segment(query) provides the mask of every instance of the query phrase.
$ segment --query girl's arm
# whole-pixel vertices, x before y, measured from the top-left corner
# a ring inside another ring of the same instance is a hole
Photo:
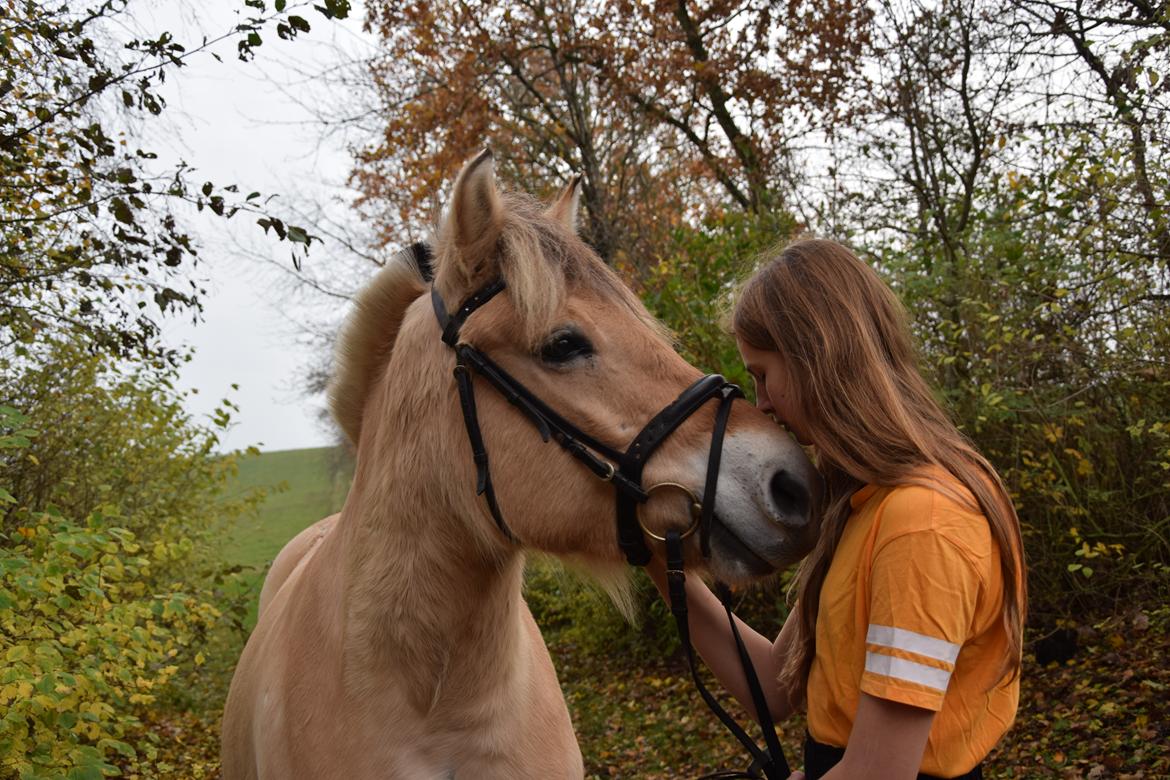
[[[723,605],[697,576],[689,576],[686,580],[687,606],[692,641],[696,649],[716,678],[736,699],[749,714],[756,712]],[[797,617],[794,610],[786,621],[776,640],[772,642],[735,617],[737,627],[748,651],[768,704],[772,718],[779,723],[795,710],[792,693],[780,689],[777,678],[795,634]],[[668,585],[663,563],[656,557],[646,567],[646,571],[669,604]]]
[[[929,710],[875,697],[862,692],[856,716],[843,759],[824,776],[824,780],[850,780],[854,778],[869,778],[873,780],[912,780],[917,777],[935,713]]]
[[[843,760],[824,776],[824,780],[852,780],[856,778],[879,780],[912,780],[917,776],[935,713],[929,710],[883,699],[862,693],[852,731]],[[722,604],[697,576],[686,579],[688,614],[693,644],[719,681],[750,714],[755,710]],[[773,719],[780,723],[795,710],[798,697],[780,688],[776,679],[795,638],[798,617],[795,609],[787,619],[776,640],[772,642],[736,618],[736,622],[766,696]],[[663,596],[668,600],[668,586],[663,563],[655,558],[645,569]],[[795,780],[803,780],[803,772],[792,775]]]

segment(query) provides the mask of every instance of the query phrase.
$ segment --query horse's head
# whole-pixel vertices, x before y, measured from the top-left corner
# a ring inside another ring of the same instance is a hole
[[[434,286],[449,312],[498,276],[507,287],[466,319],[458,339],[481,350],[537,397],[594,439],[623,452],[644,425],[701,375],[674,351],[663,330],[619,279],[575,234],[576,181],[547,209],[526,197],[497,189],[491,155],[486,152],[464,167],[433,244]],[[339,371],[331,392],[334,412],[358,448],[359,481],[368,463],[410,464],[408,473],[383,478],[420,481],[420,499],[468,519],[474,534],[486,547],[511,544],[495,525],[482,498],[475,496],[476,475],[452,370],[456,356],[440,339],[440,328],[420,275],[404,256],[398,257],[358,299],[358,308],[343,337]],[[529,547],[594,563],[620,561],[615,528],[615,489],[553,443],[545,443],[529,419],[478,375],[474,380],[477,414],[501,511],[515,537]],[[812,513],[819,478],[798,445],[766,416],[739,400],[731,410],[721,461],[708,568],[729,581],[766,574],[805,555],[816,533]],[[677,483],[702,496],[717,402],[711,401],[677,428],[647,461],[641,484]],[[656,491],[640,512],[646,528],[660,532],[690,524],[689,503],[682,491]],[[699,562],[698,542],[691,542],[687,558]]]

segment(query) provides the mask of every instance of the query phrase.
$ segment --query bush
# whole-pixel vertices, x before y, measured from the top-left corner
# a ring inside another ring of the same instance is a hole
[[[992,186],[986,194],[987,208],[975,214],[957,255],[936,241],[908,242],[891,233],[865,255],[894,287],[909,311],[926,373],[938,388],[943,405],[1004,477],[1021,516],[1030,575],[1032,612],[1042,623],[1124,608],[1134,598],[1170,596],[1170,377],[1164,369],[1170,349],[1170,321],[1166,318],[1165,270],[1134,249],[1122,231],[1103,246],[1099,226],[1083,229],[1072,215],[1043,209],[1044,189],[1013,179],[1009,186]],[[733,342],[719,326],[724,300],[760,252],[794,234],[794,222],[782,216],[753,216],[731,211],[676,233],[674,245],[641,283],[644,302],[679,336],[686,357],[706,371],[719,371],[752,392]],[[750,595],[744,608],[770,620],[786,611],[779,593]]]
[[[760,254],[792,235],[796,229],[792,218],[779,214],[753,214],[728,210],[713,216],[697,227],[684,226],[677,229],[666,255],[638,282],[643,300],[651,312],[667,325],[678,338],[680,353],[690,362],[706,372],[720,372],[752,394],[752,387],[733,340],[722,328],[722,320],[732,291]]]
[[[220,456],[211,451],[230,413],[224,408],[211,428],[197,426],[183,413],[170,374],[141,373],[123,380],[109,361],[58,344],[55,369],[32,368],[4,377],[1,396],[36,404],[28,417],[7,406],[0,407],[0,657],[5,661],[0,683],[0,778],[94,778],[130,772],[155,777],[165,765],[147,723],[155,709],[181,698],[207,709],[217,707],[242,638],[247,605],[256,597],[238,574],[218,564],[218,538],[231,518],[255,506],[259,493],[224,501],[222,487],[236,469],[238,454]]]
[[[183,395],[174,390],[175,371],[139,367],[126,371],[122,365],[69,342],[54,342],[45,348],[49,358],[44,364],[25,366],[1,360],[0,403],[26,412],[29,426],[39,431],[20,451],[0,452],[0,481],[22,500],[4,513],[4,526],[9,532],[21,509],[40,512],[52,506],[68,517],[85,517],[93,507],[112,502],[120,506],[121,524],[147,540],[190,538],[183,555],[194,551],[196,538],[216,529],[217,519],[206,511],[224,480],[235,474],[238,456],[218,457],[214,451],[236,408],[224,398],[209,427],[194,424],[183,407]],[[247,495],[220,508],[236,515],[261,499],[260,495]]]
[[[938,246],[891,247],[878,256],[912,314],[924,362],[958,423],[1004,476],[1020,514],[1029,566],[1032,610],[1042,623],[1124,608],[1135,598],[1166,596],[1170,558],[1170,384],[1163,361],[1170,348],[1170,323],[1159,300],[1158,272],[1142,255],[1126,249],[1120,236],[1102,246],[1097,227],[1087,234],[1031,202],[1044,194],[1019,183],[987,194],[998,205],[976,215],[959,259],[946,263]]]
[[[179,672],[180,664],[199,665],[204,659],[196,641],[214,628],[222,614],[204,595],[179,592],[154,593],[145,584],[155,576],[152,569],[166,561],[165,544],[149,553],[130,531],[116,526],[118,516],[110,509],[89,514],[83,526],[54,513],[42,513],[0,548],[0,653],[6,664],[0,682],[0,707],[6,711],[0,722],[0,754],[4,755],[3,772],[23,779],[43,777],[94,778],[119,772],[112,759],[131,766],[148,764],[155,753],[150,745],[131,746],[141,727],[140,716]]]
[[[600,586],[584,577],[568,571],[554,558],[538,557],[529,562],[525,574],[525,600],[550,643],[574,646],[584,654],[600,658],[615,657],[635,661],[671,656],[680,650],[674,621],[667,607],[648,578],[640,571],[632,572],[631,592],[634,608],[633,625]]]

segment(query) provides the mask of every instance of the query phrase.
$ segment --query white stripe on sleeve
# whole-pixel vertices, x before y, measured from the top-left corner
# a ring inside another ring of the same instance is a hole
[[[865,667],[866,672],[894,678],[900,680],[919,684],[945,693],[951,675],[949,671],[929,666],[904,659],[867,651]]]
[[[895,627],[870,624],[867,632],[866,643],[910,652],[953,665],[960,651],[960,645],[926,635]]]

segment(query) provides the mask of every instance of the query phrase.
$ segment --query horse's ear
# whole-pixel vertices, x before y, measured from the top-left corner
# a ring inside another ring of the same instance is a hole
[[[546,211],[547,215],[554,220],[566,226],[572,232],[576,234],[582,176],[578,174],[573,177]]]
[[[447,216],[443,225],[442,236],[450,251],[445,253],[445,258],[457,265],[461,283],[466,284],[478,281],[490,270],[488,266],[495,254],[502,225],[503,208],[494,173],[494,160],[490,150],[486,149],[464,167],[457,178]]]

